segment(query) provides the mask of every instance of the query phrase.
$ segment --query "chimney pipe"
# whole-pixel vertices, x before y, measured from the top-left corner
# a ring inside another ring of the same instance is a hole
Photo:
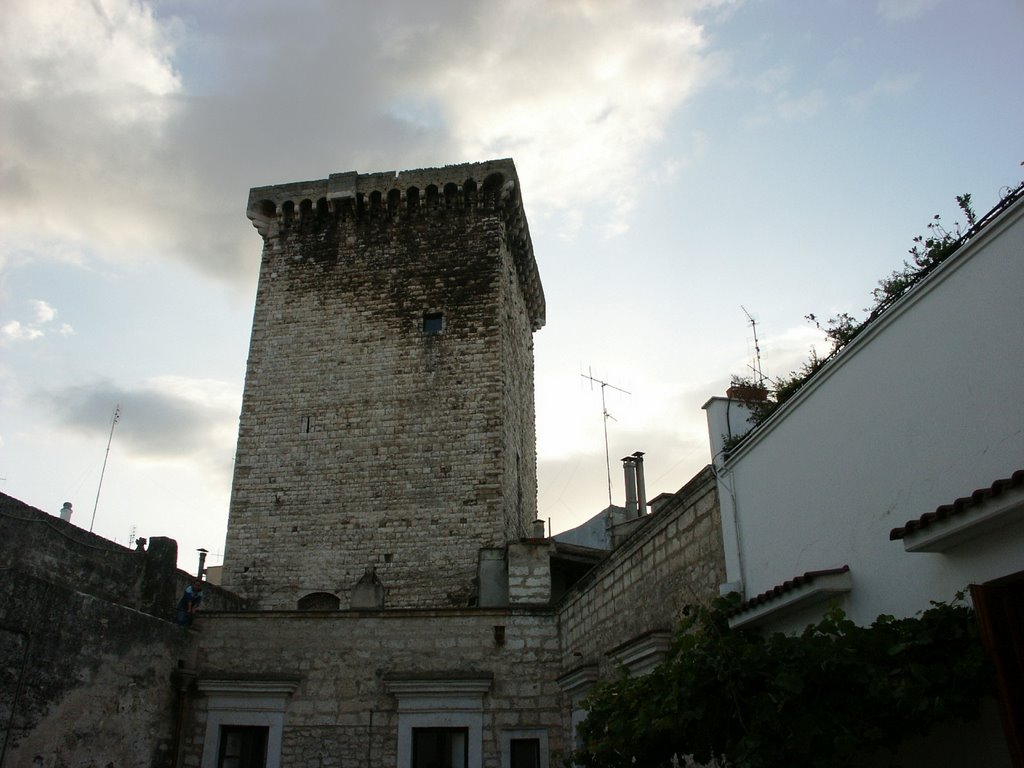
[[[635,465],[635,459],[631,456],[627,456],[622,459],[623,464],[625,487],[627,519],[631,519],[637,517],[637,491]]]
[[[643,457],[645,452],[637,451],[633,453],[634,461],[637,491],[638,509],[638,517],[644,516],[647,512],[647,505]]]
[[[205,569],[205,562],[207,557],[208,551],[204,548],[200,548],[197,550],[199,553],[199,562],[197,574],[197,579],[202,579],[204,575]]]

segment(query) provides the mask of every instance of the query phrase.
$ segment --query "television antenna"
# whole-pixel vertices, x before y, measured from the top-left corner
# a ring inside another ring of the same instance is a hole
[[[92,532],[101,491],[105,470],[109,456],[114,428],[119,421],[120,413],[120,404],[117,404],[114,411],[105,455],[101,471],[94,508],[90,525],[89,531]]]
[[[588,374],[581,374],[582,377],[590,381],[592,391],[594,384],[600,385],[603,419],[605,451],[606,451],[606,466],[609,506],[612,506],[612,491],[610,467],[610,458],[608,436],[608,419],[615,420],[613,416],[609,413],[606,406],[605,389],[610,388],[628,395],[632,394],[628,391],[592,376],[592,369],[588,366]]]
[[[753,333],[754,346],[755,352],[755,361],[754,365],[747,365],[755,373],[757,387],[763,389],[766,378],[763,373],[761,361],[761,354],[757,332],[757,321],[746,309],[743,305],[739,305],[747,317]]]

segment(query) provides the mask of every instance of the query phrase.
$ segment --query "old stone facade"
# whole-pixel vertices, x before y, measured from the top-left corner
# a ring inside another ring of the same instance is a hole
[[[125,548],[0,493],[0,764],[5,768],[65,768],[69,766],[170,766],[179,750],[180,707],[189,681],[179,673],[195,666],[198,636],[171,623],[175,602],[190,577],[175,568],[177,545],[170,539],[154,538],[146,550]],[[221,609],[239,606],[237,599],[208,586],[207,606]]]
[[[223,579],[232,592],[214,592],[191,630],[172,625],[167,613],[186,576],[152,554],[99,548],[94,569],[66,554],[64,540],[74,527],[56,520],[32,543],[19,517],[4,560],[25,574],[4,584],[9,600],[0,616],[4,678],[61,661],[58,687],[41,671],[22,675],[24,692],[2,702],[17,766],[151,765],[157,768],[325,768],[331,767],[554,768],[571,749],[585,694],[602,676],[648,672],[662,656],[683,605],[713,596],[724,571],[715,486],[707,469],[676,494],[662,495],[613,530],[608,550],[546,539],[536,517],[532,334],[544,323],[544,302],[513,163],[503,160],[394,174],[335,174],[325,180],[252,190],[248,213],[265,241],[241,420]],[[52,609],[28,596],[40,590],[23,579],[47,580],[63,596]],[[121,606],[102,590],[108,579],[135,584]],[[53,647],[24,639],[42,632],[61,636]]]
[[[351,605],[351,590],[369,568],[382,585],[388,607],[468,606],[475,600],[478,552],[524,536],[536,512],[532,332],[544,324],[544,300],[511,160],[399,173],[335,174],[325,180],[253,189],[248,214],[265,240],[242,410],[225,559],[224,583],[262,608],[294,608],[309,594],[335,595],[343,608]]]
[[[724,562],[720,555],[721,547],[718,496],[713,472],[707,467],[676,493],[663,495],[654,501],[652,513],[642,518],[643,524],[606,559],[592,569],[558,605],[562,631],[562,661],[564,669],[593,664],[602,675],[614,674],[627,660],[623,646],[657,632],[666,639],[673,632],[685,606],[704,602],[717,591],[724,578]]]
[[[190,738],[192,752],[185,765],[211,765],[207,739],[215,750],[218,734],[210,727],[239,721],[245,709],[232,711],[226,721],[211,720],[210,693],[242,680],[254,686],[291,681],[281,737],[280,766],[409,766],[409,753],[400,756],[401,740],[412,737],[411,728],[464,728],[478,759],[469,764],[501,768],[502,740],[512,734],[534,734],[546,753],[562,749],[563,724],[558,685],[559,649],[556,612],[549,608],[542,610],[457,609],[317,612],[229,613],[203,616],[199,687],[208,694],[196,698]],[[254,680],[253,670],[274,675]]]

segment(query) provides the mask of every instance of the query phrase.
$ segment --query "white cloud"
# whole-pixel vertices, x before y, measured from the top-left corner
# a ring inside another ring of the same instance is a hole
[[[58,332],[62,336],[67,337],[71,336],[75,334],[75,330],[70,324],[66,323],[62,323]]]
[[[704,42],[701,28],[679,3],[616,2],[598,3],[558,3],[524,0],[483,6],[461,25],[402,26],[391,32],[385,48],[397,71],[407,71],[407,95],[435,103],[464,158],[514,156],[532,202],[565,213],[599,201],[613,210],[608,232],[624,231],[637,189],[646,182],[642,169],[645,156],[662,137],[670,116],[701,83]]]
[[[31,326],[26,326],[16,320],[13,320],[0,327],[0,330],[5,338],[15,341],[30,341],[41,337],[44,335],[42,331]]]
[[[5,13],[0,24],[0,41],[4,49],[0,63],[0,94],[16,101],[37,97],[49,101],[86,96],[94,99],[101,115],[114,122],[161,119],[165,116],[164,107],[158,98],[177,93],[181,84],[170,65],[172,49],[167,33],[156,20],[148,5],[130,0],[97,0],[89,3],[53,0],[46,3],[22,3],[16,12]]]
[[[31,341],[45,336],[45,330],[41,327],[53,321],[57,315],[57,310],[44,300],[29,300],[28,304],[32,310],[32,322],[23,323],[18,320],[12,320],[5,324],[0,330],[4,338],[14,341]],[[58,331],[61,335],[66,336],[75,333],[69,324],[64,323]]]
[[[51,321],[57,316],[57,311],[53,307],[43,300],[34,300],[30,303],[35,307],[35,317],[37,322],[42,323],[46,323]]]
[[[176,260],[249,287],[258,240],[244,220],[245,190],[250,186],[322,176],[338,170],[369,171],[514,156],[538,226],[550,211],[564,217],[566,234],[594,220],[611,235],[626,230],[639,188],[650,182],[646,162],[667,129],[668,121],[700,84],[708,66],[704,38],[694,13],[731,5],[723,0],[610,0],[606,2],[444,2],[422,7],[396,2],[357,5],[315,1],[300,15],[285,5],[163,3],[157,6],[140,0],[59,1],[16,6],[0,18],[0,227],[0,265],[35,259],[67,261]],[[187,23],[171,16],[181,7]]]
[[[125,257],[151,242],[154,223],[165,215],[159,196],[167,194],[152,164],[164,148],[161,138],[166,121],[175,114],[181,85],[171,63],[174,24],[159,22],[147,4],[131,0],[97,0],[91,3],[61,0],[47,3],[21,3],[0,15],[0,137],[5,150],[0,175],[11,184],[0,184],[0,227],[4,232],[2,261],[12,253],[28,256],[53,252],[56,261],[85,246],[101,250],[106,257]]]

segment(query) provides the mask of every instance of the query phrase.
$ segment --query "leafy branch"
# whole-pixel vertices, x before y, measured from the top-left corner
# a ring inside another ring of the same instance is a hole
[[[578,765],[594,768],[720,763],[736,768],[766,768],[783,765],[793,768],[820,768],[851,765],[880,750],[894,749],[910,734],[924,734],[943,721],[976,719],[981,699],[991,692],[991,672],[971,609],[962,603],[937,603],[914,618],[897,619],[883,614],[869,627],[858,627],[837,608],[830,608],[822,620],[795,636],[729,629],[728,616],[735,603],[722,598],[710,607],[692,607],[685,613],[668,658],[646,677],[625,676],[599,686],[584,703],[589,715],[579,729],[584,746],[570,757]]]

